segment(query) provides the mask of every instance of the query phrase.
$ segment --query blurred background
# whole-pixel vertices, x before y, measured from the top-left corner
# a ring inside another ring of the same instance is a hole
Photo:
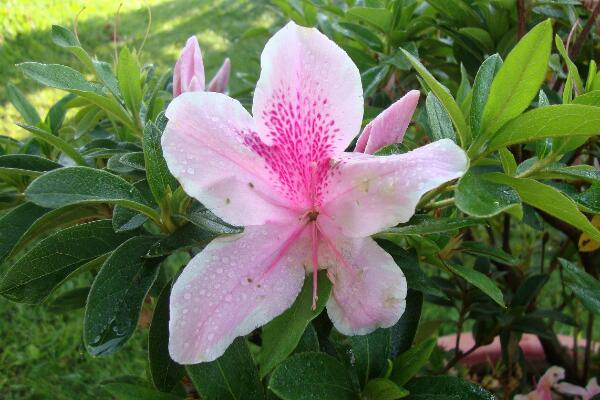
[[[273,25],[277,17],[264,3],[235,0],[103,0],[85,1],[63,0],[0,0],[0,133],[19,138],[27,133],[14,124],[21,118],[7,98],[6,83],[14,83],[41,114],[65,93],[55,90],[47,89],[24,77],[13,65],[26,61],[64,64],[78,67],[78,62],[70,53],[51,42],[51,25],[56,24],[71,28],[78,13],[77,31],[84,48],[91,54],[108,61],[114,57],[115,23],[117,21],[116,40],[137,48],[145,36],[150,8],[152,23],[143,50],[142,63],[154,63],[159,73],[172,67],[188,36],[196,35],[202,48],[207,77],[212,77],[226,56],[231,57],[233,73],[230,88],[232,93],[245,89],[244,77],[258,74],[260,52],[268,36],[263,34],[266,28]],[[146,330],[139,330],[123,351],[111,357],[95,359],[86,352],[81,342],[83,313],[56,314],[44,307],[34,307],[12,303],[0,298],[0,400],[25,399],[101,399],[113,398],[96,387],[99,381],[117,375],[134,375],[144,377],[147,363],[145,350]],[[240,41],[243,32],[247,37]]]

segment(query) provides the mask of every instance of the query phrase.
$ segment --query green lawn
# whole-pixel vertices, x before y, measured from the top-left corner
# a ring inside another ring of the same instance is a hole
[[[112,398],[98,387],[97,382],[119,375],[134,375],[142,377],[146,376],[145,343],[147,331],[139,329],[123,351],[105,358],[94,358],[86,353],[81,341],[82,311],[69,314],[52,314],[43,306],[16,305],[0,298],[0,400],[27,399],[97,399]],[[239,42],[240,35],[250,28],[272,26],[277,16],[261,1],[215,0],[129,0],[121,8],[118,27],[119,44],[126,43],[131,47],[139,47],[146,31],[147,11],[145,4],[150,5],[152,16],[151,30],[143,50],[142,62],[155,64],[160,71],[170,68],[188,37],[196,34],[202,47],[208,77],[212,76],[226,55],[231,57],[234,75],[231,84],[232,93],[244,87],[243,81],[234,73],[257,74],[260,51],[267,37],[262,35]],[[25,133],[13,124],[19,120],[17,112],[7,100],[4,86],[8,81],[18,86],[35,106],[41,115],[45,115],[47,107],[65,93],[44,88],[24,78],[13,65],[25,61],[66,64],[79,68],[75,58],[52,43],[50,31],[52,23],[72,28],[74,19],[82,4],[87,5],[78,22],[78,31],[81,42],[89,52],[105,60],[110,60],[114,53],[112,41],[113,24],[120,0],[85,1],[65,0],[0,0],[0,75],[3,83],[0,88],[0,133],[18,137]],[[0,266],[0,274],[7,266]]]

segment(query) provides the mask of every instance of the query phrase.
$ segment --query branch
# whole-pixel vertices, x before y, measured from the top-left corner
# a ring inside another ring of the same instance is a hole
[[[572,49],[569,53],[570,59],[575,60],[580,52],[582,47],[594,24],[596,19],[600,13],[600,1],[598,1],[595,6],[582,31],[577,38],[575,43]]]

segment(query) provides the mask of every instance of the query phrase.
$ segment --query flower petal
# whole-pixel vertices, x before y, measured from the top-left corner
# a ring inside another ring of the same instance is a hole
[[[423,194],[445,182],[461,176],[468,169],[468,160],[464,151],[449,139],[443,139],[404,154],[389,156],[373,156],[347,152],[334,169],[328,186],[330,191],[325,195],[323,212],[328,215],[342,228],[344,235],[351,237],[362,237],[371,235],[399,223],[408,221],[413,214],[418,201]]]
[[[360,152],[368,154],[373,154],[380,149],[388,145],[401,142],[418,103],[420,92],[417,90],[412,90],[381,113],[366,126],[356,142],[355,152]]]
[[[580,396],[585,399],[590,399],[589,395],[588,390],[579,386],[569,383],[565,382],[561,382],[553,386],[559,393],[571,396]]]
[[[184,92],[195,91],[203,91],[205,86],[205,78],[203,61],[201,51],[195,35],[188,39],[184,48],[180,56],[175,65],[173,73],[173,96],[176,97]]]
[[[329,229],[325,228],[331,239],[330,245],[336,247],[335,254],[330,250],[329,261],[325,256],[323,262],[329,263],[327,269],[328,275],[333,283],[333,290],[327,304],[327,312],[337,330],[346,335],[360,335],[367,334],[380,327],[386,328],[395,324],[404,312],[407,289],[407,284],[404,275],[391,256],[378,246],[372,238],[345,238],[338,236]]]
[[[307,153],[314,157],[326,157],[343,151],[360,129],[363,112],[362,84],[359,71],[345,51],[315,28],[305,28],[290,22],[268,41],[261,56],[261,74],[254,93],[253,113],[263,142],[269,145],[274,143],[287,144],[294,153],[299,152],[302,156]]]
[[[310,261],[306,259],[309,243],[306,228],[294,223],[247,227],[243,234],[215,239],[199,254],[192,259],[174,285],[170,301],[169,346],[171,357],[180,364],[190,364],[215,360],[221,355],[236,337],[248,334],[256,328],[266,323],[290,307],[301,289],[305,275],[304,264],[309,265]]]
[[[231,66],[230,58],[226,58],[221,66],[215,75],[210,82],[206,91],[224,93],[227,91],[227,87],[230,76]]]
[[[226,222],[235,225],[261,225],[268,221],[275,221],[289,218],[290,213],[278,192],[274,191],[264,160],[249,149],[244,143],[244,134],[253,130],[253,120],[239,102],[220,93],[204,92],[194,92],[181,94],[171,102],[166,112],[169,120],[162,138],[164,155],[170,170],[190,196],[194,197]]]

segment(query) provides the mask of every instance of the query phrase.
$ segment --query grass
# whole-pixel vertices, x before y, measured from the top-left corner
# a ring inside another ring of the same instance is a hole
[[[263,35],[249,39],[238,40],[243,33],[251,28],[272,26],[276,17],[264,2],[227,0],[131,0],[124,3],[119,12],[117,27],[118,46],[126,44],[132,48],[138,48],[143,40],[148,20],[147,4],[152,14],[151,30],[142,53],[142,62],[155,64],[160,72],[172,66],[187,38],[196,34],[202,48],[208,80],[217,69],[225,56],[231,57],[234,74],[231,83],[232,92],[242,87],[244,82],[234,73],[258,74],[260,51],[267,37]],[[88,52],[110,62],[114,57],[113,32],[120,0],[89,1],[85,2],[73,0],[3,0],[0,4],[0,74],[4,83],[11,82],[25,92],[40,114],[44,116],[49,105],[61,97],[64,93],[42,87],[25,78],[14,65],[26,61],[37,61],[45,63],[58,63],[80,68],[76,59],[66,51],[53,44],[51,37],[51,25],[56,24],[72,28],[75,15],[85,6],[78,20],[78,32],[80,40]],[[7,100],[4,84],[0,88],[0,133],[16,137],[24,136],[24,132],[13,124],[19,120],[18,113]]]
[[[146,330],[139,330],[122,351],[109,357],[95,358],[86,353],[81,338],[83,315],[81,310],[67,314],[53,314],[43,306],[17,305],[0,298],[0,400],[41,399],[105,399],[112,398],[97,385],[102,380],[121,375],[146,376]],[[275,15],[261,2],[230,0],[132,0],[123,3],[119,13],[118,44],[138,48],[143,39],[148,19],[146,4],[150,7],[152,15],[151,30],[142,53],[142,62],[155,64],[159,71],[165,71],[172,66],[189,35],[196,35],[202,47],[208,80],[217,69],[225,56],[231,57],[234,74],[230,86],[232,93],[246,86],[237,73],[257,76],[259,55],[267,36],[258,36],[250,39],[236,40],[249,28],[273,26]],[[1,0],[0,5],[0,73],[3,83],[0,88],[0,133],[21,138],[25,133],[14,124],[21,118],[7,99],[4,84],[11,82],[20,88],[43,117],[53,102],[60,98],[64,93],[42,87],[25,78],[14,65],[26,61],[66,64],[79,69],[77,59],[51,42],[51,25],[56,24],[71,28],[74,16],[86,5],[78,21],[78,32],[81,42],[88,52],[103,60],[112,60],[114,49],[112,39],[115,17],[121,0],[88,1],[62,0]]]

